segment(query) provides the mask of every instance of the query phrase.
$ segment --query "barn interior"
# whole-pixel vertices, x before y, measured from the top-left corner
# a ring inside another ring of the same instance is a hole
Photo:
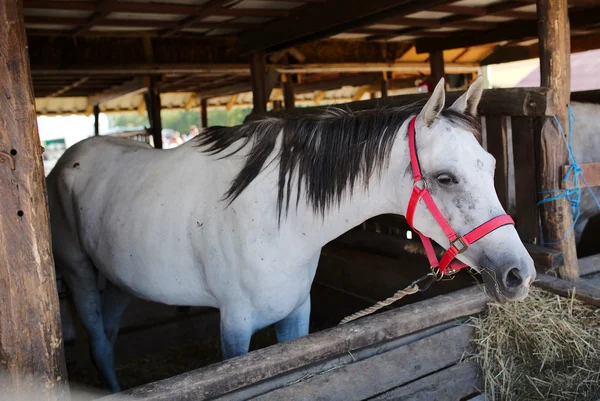
[[[200,127],[208,127],[207,110],[213,108],[252,107],[255,114],[355,102],[407,102],[416,98],[420,83],[433,83],[446,76],[449,90],[464,90],[487,65],[536,58],[539,54],[537,1],[525,0],[236,0],[23,0],[23,7],[37,115],[93,114],[134,111],[148,114],[151,125],[140,138],[161,148],[160,110],[201,110]],[[311,333],[336,326],[342,318],[393,294],[429,270],[420,242],[402,217],[387,215],[372,219],[324,247],[312,292]],[[208,308],[184,308],[154,304],[138,300],[127,309],[115,353],[123,390],[219,362],[218,311]],[[497,188],[508,212],[520,213],[514,205],[524,199],[509,195],[509,186],[523,185],[506,144],[514,140],[515,124],[492,115],[500,130],[488,124],[487,147],[499,161]],[[58,281],[70,382],[99,388],[98,376],[89,359],[83,331],[76,321],[69,323],[68,294]],[[600,40],[599,4],[593,0],[568,0],[572,53],[596,49]],[[468,287],[480,278],[463,271],[451,280],[440,281],[424,292],[407,297],[382,311]],[[539,250],[537,214],[530,211],[525,232],[533,254],[551,270],[565,261],[562,253]],[[599,253],[595,239],[600,231],[600,221],[589,225],[577,253],[580,258]],[[252,350],[275,344],[274,330],[268,328],[254,335]],[[570,97],[600,103],[600,94],[593,90]],[[506,178],[512,162],[513,178]]]

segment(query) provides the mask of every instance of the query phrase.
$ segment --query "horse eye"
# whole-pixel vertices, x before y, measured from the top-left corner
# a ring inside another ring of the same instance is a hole
[[[458,180],[453,175],[445,173],[441,174],[437,177],[438,182],[445,185],[454,184],[458,183]]]

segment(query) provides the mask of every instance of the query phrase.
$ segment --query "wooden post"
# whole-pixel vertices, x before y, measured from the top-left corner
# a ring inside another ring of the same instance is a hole
[[[208,113],[207,104],[207,100],[206,98],[202,98],[200,102],[200,127],[203,128],[207,128],[208,126],[208,116],[207,111]]]
[[[94,135],[99,135],[99,119],[100,109],[98,104],[97,104],[93,106],[94,118]]]
[[[68,399],[59,306],[51,243],[42,152],[37,126],[36,113],[21,0],[2,0],[0,5],[0,113],[2,120],[0,127],[0,188],[2,209],[0,219],[0,398],[10,400],[26,399],[47,400]]]
[[[555,113],[565,132],[568,136],[568,105],[570,101],[570,27],[568,15],[567,0],[537,0],[537,8],[540,56],[541,86],[547,87],[552,90],[549,107]],[[542,127],[540,156],[541,162],[540,175],[541,191],[560,189],[560,183],[562,179],[561,166],[569,163],[567,150],[564,145],[562,136],[552,118],[545,118]],[[555,201],[542,204],[541,213],[544,242],[555,242],[563,239],[572,226],[571,206],[566,199],[560,199]],[[564,241],[550,246],[563,252],[565,261],[564,267],[558,271],[562,278],[574,281],[578,280],[579,276],[575,242],[572,232]]]
[[[264,51],[252,53],[250,60],[250,65],[253,99],[253,114],[261,114],[266,112],[266,105],[267,101],[266,94],[266,61]]]
[[[278,112],[283,110],[283,105],[281,100],[273,100],[273,111]]]
[[[161,104],[160,93],[158,85],[158,77],[154,76],[150,76],[150,85],[148,91],[144,97],[150,123],[155,148],[162,149],[162,123],[160,114],[161,108]]]
[[[381,96],[382,98],[386,98],[388,95],[388,77],[387,72],[383,72],[382,74],[381,87],[380,86]]]
[[[445,77],[445,71],[443,55],[443,51],[439,50],[441,51],[436,51],[429,53],[429,60],[431,72],[430,75],[430,79],[433,86],[437,85],[437,84],[441,78]]]
[[[295,101],[293,76],[291,75],[282,74],[283,92],[284,101],[285,109],[290,109],[295,107]]]

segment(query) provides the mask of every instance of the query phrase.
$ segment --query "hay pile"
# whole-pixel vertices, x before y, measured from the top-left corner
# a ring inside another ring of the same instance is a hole
[[[567,401],[600,399],[600,311],[574,299],[567,299],[533,287],[526,301],[490,305],[489,312],[474,321],[475,327],[476,357],[485,375],[485,392],[489,400],[563,400]]]

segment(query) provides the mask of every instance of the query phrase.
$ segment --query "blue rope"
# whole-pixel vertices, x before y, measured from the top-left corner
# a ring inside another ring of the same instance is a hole
[[[543,242],[543,244],[557,244],[562,242],[567,239],[572,232],[581,214],[580,199],[581,201],[581,188],[580,179],[590,193],[600,210],[600,202],[588,184],[583,174],[583,169],[577,163],[573,155],[572,142],[573,138],[572,131],[573,123],[575,120],[570,104],[568,108],[569,128],[569,139],[567,144],[567,138],[563,129],[556,115],[553,116],[554,120],[558,127],[562,135],[563,140],[568,151],[570,162],[570,166],[562,180],[566,183],[571,179],[571,184],[569,189],[550,190],[540,192],[543,194],[554,194],[554,195],[539,201],[538,205],[554,201],[560,199],[565,198],[570,202],[572,211],[573,221],[572,225],[564,237],[558,241],[550,242]]]

